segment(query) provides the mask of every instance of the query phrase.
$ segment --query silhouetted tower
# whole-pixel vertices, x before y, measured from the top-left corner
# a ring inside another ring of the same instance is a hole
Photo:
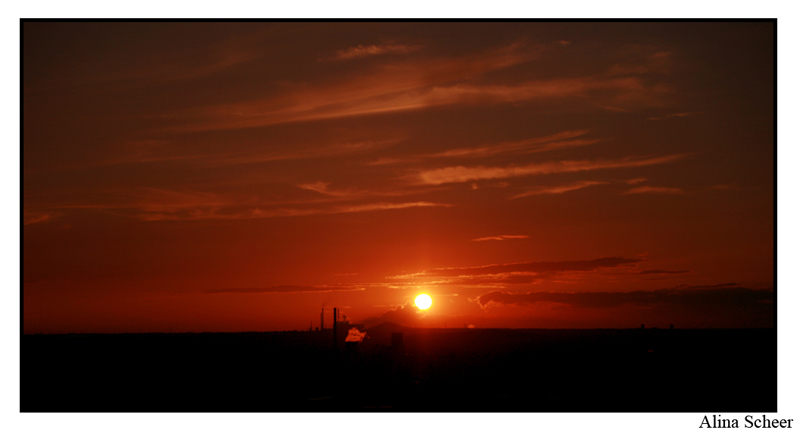
[[[324,330],[324,307],[323,307],[321,312],[320,321],[320,330]]]
[[[338,309],[334,307],[333,310],[333,335],[334,349],[337,349],[338,346],[337,341],[337,325],[338,313]]]

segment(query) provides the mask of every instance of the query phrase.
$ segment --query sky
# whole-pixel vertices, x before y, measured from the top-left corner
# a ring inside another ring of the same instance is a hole
[[[372,325],[387,321],[420,327],[602,328],[659,327],[771,327],[774,323],[774,28],[772,23],[534,23],[331,23],[25,23],[23,27],[23,320],[25,333],[304,330],[318,326],[320,309],[336,307],[351,321]],[[422,312],[412,305],[420,292],[433,297],[432,308]]]

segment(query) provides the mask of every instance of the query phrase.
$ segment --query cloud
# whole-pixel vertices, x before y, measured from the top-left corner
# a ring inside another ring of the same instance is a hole
[[[541,187],[513,196],[512,199],[536,195],[549,194],[560,194],[596,185],[608,184],[608,182],[592,181],[581,181],[570,184],[547,187]]]
[[[683,113],[674,113],[659,117],[649,117],[648,120],[661,120],[679,117],[687,117],[692,115],[701,114],[704,112],[685,112]]]
[[[447,268],[440,268],[429,270],[419,274],[411,275],[412,276],[452,276],[475,275],[485,275],[518,272],[535,273],[578,271],[591,271],[603,268],[610,268],[624,266],[630,266],[645,260],[636,258],[636,259],[616,257],[606,257],[593,260],[569,261],[543,262],[527,262],[503,264],[494,264],[482,266]]]
[[[690,271],[686,270],[671,271],[667,270],[645,270],[635,273],[636,274],[643,274],[641,275],[648,274],[679,274],[690,273]]]
[[[366,163],[366,165],[371,166],[380,166],[394,164],[404,161],[402,159],[396,158],[386,157],[382,157],[382,158],[372,161]]]
[[[23,225],[28,225],[38,223],[46,222],[52,219],[52,214],[42,213],[25,212],[23,216]]]
[[[252,219],[282,217],[307,216],[313,215],[351,213],[421,207],[451,207],[451,204],[437,203],[420,201],[418,202],[392,203],[372,203],[356,205],[340,206],[316,209],[296,209],[292,208],[262,209],[258,208],[228,211],[222,211],[214,209],[198,209],[187,212],[175,213],[154,212],[137,215],[142,219],[148,221],[217,219],[222,220]]]
[[[398,324],[404,326],[412,326],[425,316],[425,313],[420,311],[415,305],[408,301],[404,306],[400,305],[393,309],[388,311],[377,317],[369,317],[360,322],[367,328],[379,325],[388,322]]]
[[[710,187],[710,189],[715,190],[736,190],[740,189],[740,187],[732,184],[721,184],[719,185],[714,185]]]
[[[534,60],[549,47],[513,44],[458,57],[414,58],[364,69],[348,76],[318,84],[299,82],[286,82],[269,96],[248,101],[194,108],[167,113],[179,123],[164,129],[179,132],[249,128],[301,121],[312,121],[415,110],[452,105],[485,105],[568,98],[583,102],[591,108],[599,106],[626,108],[661,106],[665,96],[671,93],[671,89],[659,83],[652,84],[637,76],[616,76],[604,75],[534,80],[509,84],[492,83],[490,73]],[[392,52],[377,45],[341,52],[348,58]],[[591,142],[572,142],[577,146]]]
[[[420,45],[384,44],[386,45],[360,45],[337,51],[336,55],[330,59],[333,60],[347,60],[377,55],[390,54],[406,54],[420,50],[424,47]]]
[[[647,180],[646,178],[640,177],[641,178],[637,178],[626,180],[625,182],[630,185],[634,185],[638,184]]]
[[[428,207],[451,207],[451,204],[421,201],[411,202],[382,202],[316,207],[307,207],[309,203],[320,203],[316,201],[301,201],[293,203],[303,204],[303,208],[285,207],[273,207],[277,204],[287,204],[287,202],[263,202],[252,196],[231,195],[194,191],[180,191],[151,188],[138,188],[138,189],[118,191],[108,197],[113,200],[103,203],[74,204],[57,206],[66,209],[87,209],[104,210],[122,216],[128,216],[147,221],[184,220],[203,220],[208,219],[229,220],[303,216],[348,213]],[[318,183],[308,185],[312,188],[325,188]]]
[[[202,292],[212,294],[254,294],[277,293],[312,293],[323,292],[346,291],[360,291],[365,289],[363,287],[349,286],[319,286],[321,287],[311,286],[283,285],[275,285],[277,286],[253,288],[234,288],[210,289]]]
[[[324,195],[336,197],[349,197],[359,195],[360,193],[352,191],[337,191],[331,190],[327,187],[331,184],[330,183],[319,181],[318,182],[306,184],[298,184],[297,187],[303,189],[316,192]]]
[[[673,68],[673,52],[665,51],[660,47],[645,45],[630,45],[620,49],[617,55],[618,62],[608,69],[608,75],[613,76],[629,76],[651,74],[669,74]]]
[[[508,239],[524,239],[529,237],[530,236],[522,235],[499,235],[501,236],[484,237],[482,238],[472,239],[472,241],[502,241]]]
[[[453,86],[452,82],[478,77],[486,73],[503,69],[532,60],[537,55],[538,49],[515,44],[455,58],[441,57],[401,62],[370,69],[361,73],[353,73],[346,79],[320,85],[311,85],[301,82],[284,85],[285,89],[272,96],[249,101],[195,108],[169,114],[183,123],[165,129],[179,132],[247,128],[301,121],[311,121],[410,110],[459,102],[463,97],[447,91]]]
[[[657,305],[692,305],[701,307],[706,306],[754,306],[761,301],[773,299],[773,291],[765,289],[754,289],[734,287],[739,284],[721,284],[712,288],[688,289],[683,288],[663,289],[651,291],[612,292],[532,292],[519,294],[500,291],[493,291],[479,296],[477,301],[483,308],[491,303],[503,305],[526,305],[543,302],[554,303],[559,303],[582,308],[607,308],[628,305],[648,306]]]
[[[588,171],[604,169],[630,168],[669,163],[684,158],[684,154],[655,157],[629,157],[617,160],[578,160],[556,161],[540,163],[535,163],[523,166],[493,167],[486,167],[482,166],[472,167],[456,166],[423,171],[417,175],[417,181],[422,184],[440,185],[446,183],[456,183],[489,179],[497,179],[523,176]]]
[[[681,285],[677,288],[692,289],[704,289],[723,288],[727,288],[739,286],[741,284],[735,283],[725,283],[727,284],[705,285],[697,286],[685,285]]]
[[[549,151],[579,146],[589,145],[597,142],[600,140],[588,140],[572,139],[588,132],[582,129],[577,131],[568,131],[542,137],[531,138],[517,141],[500,143],[489,145],[485,145],[472,148],[463,148],[450,150],[439,153],[427,155],[429,157],[482,157],[505,153],[520,152],[532,153]]]
[[[383,190],[349,189],[344,189],[334,190],[329,188],[330,182],[318,181],[314,183],[298,184],[297,187],[306,190],[315,192],[326,196],[344,199],[348,199],[371,196],[380,196],[384,197],[391,196],[405,196],[429,191],[431,190],[407,189],[395,189],[391,191]]]
[[[216,154],[204,156],[200,161],[206,164],[215,165],[227,165],[259,163],[273,161],[322,158],[345,156],[362,153],[366,153],[382,149],[402,141],[399,137],[390,139],[335,142],[329,144],[269,152],[264,152],[244,154]]]
[[[623,195],[640,194],[683,194],[683,190],[678,188],[659,187],[647,186],[642,186],[634,188],[623,193]]]

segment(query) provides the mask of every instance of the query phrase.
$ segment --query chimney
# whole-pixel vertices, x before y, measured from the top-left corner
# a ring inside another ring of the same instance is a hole
[[[320,323],[320,329],[321,331],[324,330],[324,307],[323,307],[321,312]]]
[[[333,318],[334,316],[333,323],[333,333],[334,349],[337,349],[338,346],[337,341],[337,326],[338,310],[337,308],[333,308]]]

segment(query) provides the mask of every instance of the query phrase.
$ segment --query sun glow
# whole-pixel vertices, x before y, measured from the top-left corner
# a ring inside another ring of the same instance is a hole
[[[416,297],[415,301],[415,305],[420,309],[424,310],[429,308],[432,304],[432,300],[430,296],[426,294],[421,294]]]

